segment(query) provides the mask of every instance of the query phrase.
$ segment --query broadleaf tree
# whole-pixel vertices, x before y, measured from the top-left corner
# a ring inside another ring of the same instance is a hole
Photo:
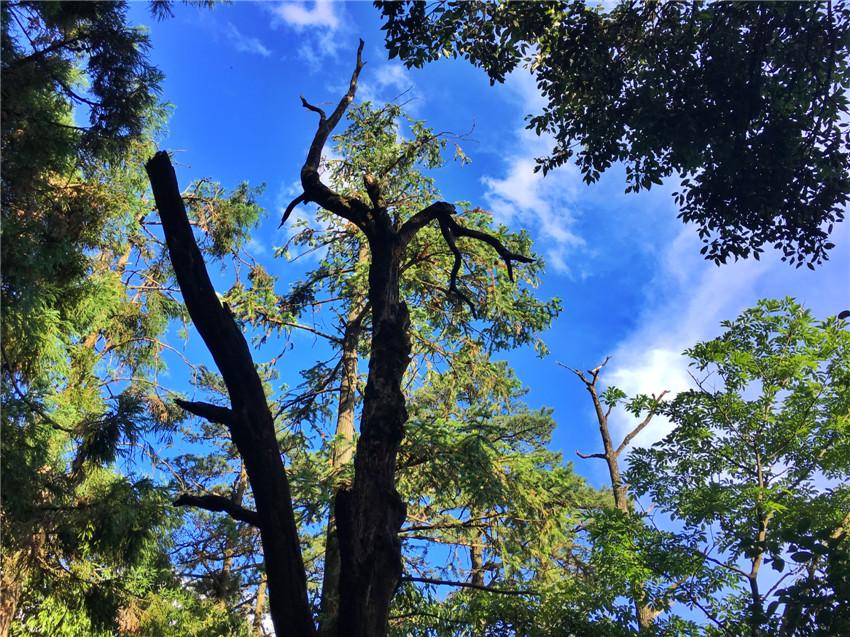
[[[847,545],[850,408],[850,333],[845,322],[833,317],[819,321],[792,299],[763,301],[734,320],[724,322],[725,332],[717,339],[697,344],[686,352],[693,362],[698,386],[675,397],[662,409],[673,425],[672,433],[651,447],[632,451],[626,478],[637,495],[650,497],[663,512],[703,539],[695,554],[728,574],[728,586],[698,603],[709,619],[726,634],[769,635],[815,635],[840,634],[848,628]],[[768,565],[774,575],[764,575]]]
[[[545,101],[542,112],[529,115],[528,128],[553,138],[551,154],[537,160],[544,172],[574,160],[588,184],[617,162],[625,163],[627,192],[648,189],[673,175],[681,180],[675,198],[683,222],[694,224],[705,245],[701,252],[716,263],[759,255],[773,245],[791,264],[814,266],[827,258],[833,226],[842,220],[850,189],[850,133],[847,129],[850,45],[850,8],[843,2],[619,2],[606,8],[583,0],[535,3],[442,0],[434,2],[375,2],[382,15],[389,54],[416,68],[444,57],[462,57],[487,73],[491,83],[504,82],[507,74],[522,66],[533,75]]]

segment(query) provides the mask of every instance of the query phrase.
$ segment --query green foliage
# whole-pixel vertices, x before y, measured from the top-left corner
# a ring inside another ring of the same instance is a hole
[[[127,26],[124,3],[50,3],[10,2],[2,4],[2,271],[2,511],[4,608],[13,614],[13,634],[99,635],[124,633],[131,609],[158,605],[158,595],[190,597],[175,579],[161,538],[172,523],[166,512],[171,508],[160,489],[133,475],[133,463],[157,437],[167,437],[182,416],[172,402],[163,398],[157,376],[164,368],[164,334],[171,321],[185,318],[181,303],[173,296],[172,275],[158,232],[146,219],[152,209],[142,163],[152,154],[166,110],[157,103],[159,73],[147,60],[148,39],[142,30]],[[196,189],[193,205],[210,213],[211,251],[236,248],[257,216],[251,192],[245,185],[230,196],[208,181],[208,190]],[[207,612],[199,599],[191,612]],[[168,625],[177,619],[164,613]]]
[[[676,428],[652,448],[633,451],[627,479],[638,494],[648,495],[692,533],[709,533],[713,541],[699,552],[735,577],[727,600],[734,598],[739,587],[746,599],[737,612],[721,612],[724,603],[714,604],[720,618],[732,631],[770,625],[786,634],[820,634],[811,630],[838,630],[847,620],[839,609],[847,605],[846,578],[836,575],[846,563],[850,465],[850,336],[845,323],[834,318],[818,321],[791,299],[763,301],[734,321],[724,322],[725,334],[687,350],[696,370],[706,374],[698,389],[680,393],[664,410]],[[763,562],[791,579],[779,597],[750,591],[749,580],[757,581]],[[802,618],[804,612],[818,613],[827,624],[816,625]]]
[[[492,82],[500,82],[521,64],[533,74],[546,102],[542,113],[529,116],[529,129],[553,136],[556,146],[537,165],[545,172],[574,159],[589,184],[616,162],[626,163],[627,192],[648,189],[673,174],[681,176],[681,190],[675,196],[683,222],[696,223],[706,257],[718,263],[759,254],[770,244],[783,251],[783,260],[811,267],[828,257],[832,224],[842,220],[850,188],[848,173],[850,139],[844,121],[848,112],[850,10],[845,3],[657,2],[622,2],[607,10],[581,1],[536,3],[444,1],[433,3],[379,1],[390,58],[398,56],[410,67],[446,57],[461,57],[484,69]]]

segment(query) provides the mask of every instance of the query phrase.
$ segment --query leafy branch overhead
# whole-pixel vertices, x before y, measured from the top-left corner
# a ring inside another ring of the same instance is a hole
[[[645,190],[671,177],[681,179],[675,198],[682,221],[696,225],[705,257],[717,263],[760,255],[770,246],[782,252],[782,259],[812,267],[828,258],[832,228],[843,220],[850,192],[850,132],[847,121],[850,80],[850,9],[846,2],[621,2],[606,8],[580,0],[553,2],[502,2],[442,0],[434,3],[379,1],[389,54],[416,68],[444,57],[461,57],[488,73],[491,83],[503,81],[521,66],[532,74],[546,102],[541,112],[528,115],[528,128],[555,139],[550,153],[537,161],[543,173],[574,160],[588,184],[617,162],[626,164],[626,192]]]

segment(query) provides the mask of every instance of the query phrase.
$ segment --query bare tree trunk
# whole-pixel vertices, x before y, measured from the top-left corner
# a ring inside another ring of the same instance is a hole
[[[360,436],[356,448],[354,481],[351,489],[341,491],[336,498],[336,513],[341,553],[340,594],[340,625],[349,637],[371,637],[386,634],[390,602],[402,573],[401,544],[398,534],[406,514],[406,508],[395,488],[396,459],[407,416],[401,383],[410,359],[410,345],[408,337],[409,317],[406,304],[399,299],[399,280],[402,251],[397,235],[388,224],[383,228],[375,228],[369,240],[372,259],[369,272],[369,301],[371,306],[373,330],[368,378],[365,392]]]
[[[611,411],[610,407],[606,410],[598,394],[597,383],[601,371],[608,362],[608,357],[604,362],[589,372],[589,378],[580,370],[569,368],[581,379],[590,395],[593,403],[599,427],[600,437],[603,444],[603,453],[578,455],[584,458],[597,458],[605,460],[608,469],[615,508],[626,514],[631,513],[631,503],[621,476],[618,460],[620,455],[627,447],[636,435],[644,429],[655,415],[654,407],[642,422],[627,434],[619,446],[615,448],[610,433],[608,421]],[[645,591],[643,586],[638,585],[632,599],[640,634],[649,634],[653,632],[653,624],[660,613],[644,603]],[[660,401],[667,392],[665,390],[655,400]]]
[[[228,308],[221,305],[210,280],[201,254],[193,235],[168,153],[158,152],[146,165],[173,267],[190,316],[224,378],[231,404],[230,409],[206,403],[179,401],[180,405],[192,413],[227,426],[244,464],[257,508],[256,521],[260,531],[268,581],[270,611],[277,634],[311,637],[315,632],[289,486],[277,441],[273,419],[247,343]]]

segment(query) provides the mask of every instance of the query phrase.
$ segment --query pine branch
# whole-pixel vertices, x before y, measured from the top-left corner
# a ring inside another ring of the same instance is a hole
[[[475,589],[491,593],[509,595],[523,595],[538,596],[539,594],[529,590],[521,589],[508,589],[494,588],[489,586],[476,584],[469,582],[463,582],[422,577],[404,576],[401,579],[402,582],[415,582],[431,584]]]

